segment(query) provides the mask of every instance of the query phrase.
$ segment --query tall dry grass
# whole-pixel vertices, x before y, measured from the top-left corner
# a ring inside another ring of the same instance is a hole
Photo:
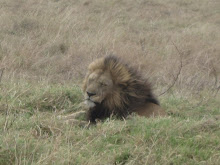
[[[220,88],[220,21],[220,0],[214,0],[62,0],[0,0],[0,164],[59,164],[86,164],[90,165],[107,164],[218,164],[220,157],[219,147],[220,125],[220,96],[217,92]],[[134,116],[129,120],[108,120],[91,128],[86,129],[73,125],[66,125],[61,120],[57,120],[58,115],[79,110],[83,95],[78,85],[86,73],[88,64],[96,58],[105,56],[111,53],[121,57],[142,72],[154,86],[158,95],[164,92],[168,95],[160,96],[161,105],[166,111],[169,116],[165,118],[153,119],[147,119]],[[216,98],[212,97],[218,94]]]
[[[183,66],[175,86],[180,90],[199,91],[205,88],[209,89],[214,87],[214,91],[219,85],[220,65],[220,35],[219,30],[220,4],[218,1],[202,0],[197,1],[187,0],[140,0],[136,1],[128,0],[114,0],[110,1],[104,0],[96,0],[92,1],[86,0],[81,1],[75,0],[43,0],[39,1],[31,0],[0,0],[0,67],[5,69],[4,77],[2,81],[17,81],[17,79],[34,82],[45,81],[51,83],[72,82],[80,81],[85,74],[88,64],[95,59],[112,53],[118,55],[137,67],[159,89],[158,94],[167,89],[172,84],[180,65],[179,53],[175,47],[176,46],[181,53]]]

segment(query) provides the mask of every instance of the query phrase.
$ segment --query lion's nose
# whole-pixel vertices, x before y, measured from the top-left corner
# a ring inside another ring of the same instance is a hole
[[[88,96],[90,97],[95,95],[97,94],[93,93],[87,92]]]

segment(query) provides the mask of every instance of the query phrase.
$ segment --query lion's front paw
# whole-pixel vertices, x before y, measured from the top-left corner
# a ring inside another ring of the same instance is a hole
[[[56,117],[59,119],[64,120],[75,119],[81,116],[81,115],[85,115],[86,112],[84,111],[78,111],[80,112],[76,112],[69,115],[60,115]]]
[[[57,116],[58,119],[62,121],[66,124],[71,125],[86,126],[90,123],[87,122],[82,120],[76,119],[78,118],[82,115],[85,115],[86,112],[84,111],[78,111],[80,112],[76,112],[69,115],[61,115]]]

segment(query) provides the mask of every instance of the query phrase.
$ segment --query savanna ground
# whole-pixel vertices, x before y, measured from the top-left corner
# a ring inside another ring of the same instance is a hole
[[[216,0],[98,0],[92,1],[88,0],[0,0],[0,68],[4,68],[0,85],[0,165],[15,164],[84,164],[92,165],[119,164],[167,164],[171,165],[178,164],[219,164],[220,160],[220,96],[218,92],[220,88],[220,31],[220,1]],[[74,125],[66,125],[56,118],[58,114],[65,114],[79,110],[83,98],[80,86],[88,65],[92,60],[112,53],[121,57],[136,67],[146,76],[153,85],[156,94],[161,102],[161,106],[167,110],[168,118],[147,119],[134,116],[127,121],[109,120],[94,127],[86,128]]]

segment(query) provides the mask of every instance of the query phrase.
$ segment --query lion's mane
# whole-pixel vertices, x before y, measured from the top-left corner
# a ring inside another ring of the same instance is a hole
[[[98,60],[92,63],[89,67],[90,72],[94,71],[97,69],[102,70],[110,73],[115,87],[112,92],[111,96],[103,100],[101,104],[98,104],[94,107],[89,109],[87,113],[87,118],[91,123],[95,123],[96,119],[101,120],[109,117],[113,115],[119,118],[126,118],[130,114],[136,111],[137,108],[145,105],[148,103],[153,103],[159,105],[158,101],[153,95],[151,86],[146,79],[141,76],[136,70],[125,63],[120,59],[114,56],[107,56],[102,60]]]

